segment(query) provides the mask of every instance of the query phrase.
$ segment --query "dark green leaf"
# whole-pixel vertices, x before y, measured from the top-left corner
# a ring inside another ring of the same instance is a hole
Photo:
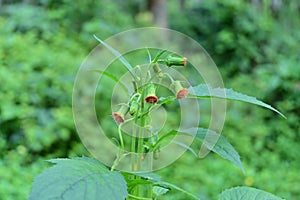
[[[235,90],[224,88],[213,88],[209,85],[205,84],[204,84],[199,85],[194,87],[190,87],[189,90],[190,97],[196,96],[194,97],[199,98],[207,98],[212,97],[225,99],[234,100],[245,102],[261,106],[269,109],[274,111],[279,114],[283,117],[286,118],[283,114],[271,106],[261,101],[256,99],[255,97],[245,95],[234,91]]]
[[[189,128],[191,129],[182,130],[179,132],[194,135],[194,133],[196,133],[195,137],[198,139],[210,150],[221,156],[221,157],[230,161],[240,168],[243,172],[244,172],[241,161],[240,162],[240,157],[238,153],[225,137],[211,130],[206,129],[202,128]]]
[[[66,200],[83,199],[87,200],[104,199],[119,200],[124,199],[128,196],[126,183],[122,175],[118,171],[111,172],[97,160],[85,157],[80,158],[68,159],[53,159],[48,161],[55,164],[55,165],[49,168],[44,171],[34,179],[32,190],[30,194],[29,200],[37,200],[60,199]]]
[[[226,190],[221,193],[220,200],[282,200],[282,199],[270,193],[254,188],[248,187],[242,186],[244,187],[237,187]]]

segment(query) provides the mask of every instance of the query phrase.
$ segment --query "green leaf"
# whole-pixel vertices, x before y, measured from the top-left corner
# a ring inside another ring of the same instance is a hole
[[[198,139],[210,150],[217,154],[223,158],[228,160],[235,164],[237,166],[244,172],[240,158],[239,154],[238,153],[225,137],[219,134],[214,131],[202,128],[192,128],[188,129],[182,130],[179,132],[188,134],[193,135]],[[195,133],[197,134],[195,136],[194,132]]]
[[[254,188],[244,186],[242,187],[237,187],[226,190],[222,192],[220,196],[220,200],[282,200],[282,198],[280,198],[270,193]]]
[[[35,200],[62,199],[66,200],[81,199],[89,200],[100,199],[108,199],[115,200],[124,199],[128,196],[126,183],[123,176],[118,172],[115,171],[111,172],[97,160],[85,157],[69,159],[53,159],[48,161],[55,164],[55,165],[49,168],[44,171],[34,179],[33,186],[30,195],[29,200]]]
[[[160,105],[165,104],[169,104],[173,102],[176,98],[176,96],[170,96],[166,97],[160,97],[157,103],[158,104]]]
[[[286,118],[283,114],[271,106],[259,100],[258,100],[254,97],[243,94],[237,92],[232,89],[222,88],[213,88],[209,85],[205,84],[201,84],[201,85],[190,87],[189,90],[190,97],[203,98],[207,98],[212,97],[225,99],[234,100],[245,102],[261,106],[269,109],[276,112],[277,113],[283,117]]]
[[[166,186],[174,189],[181,192],[190,197],[189,200],[190,198],[199,200],[201,198],[199,197],[198,196],[183,189],[175,185],[168,182],[163,181],[155,183],[163,187],[167,187]]]
[[[161,51],[157,54],[152,62],[152,63],[156,63],[158,60],[167,50],[163,50]]]
[[[193,199],[200,199],[199,197],[194,194],[191,193],[175,185],[168,182],[164,181],[161,180],[161,176],[157,174],[153,173],[134,173],[123,172],[123,174],[125,173],[125,177],[129,175],[129,174],[139,176],[145,180],[149,182],[154,184],[154,186],[158,186],[166,189],[169,190],[172,188],[181,192],[185,194]],[[146,183],[141,183],[144,184]],[[173,132],[175,132],[174,130]]]
[[[161,196],[169,191],[170,190],[163,187],[155,186],[153,186],[152,190],[155,195],[157,196]]]
[[[109,73],[109,72],[96,69],[90,69],[93,71],[97,72],[106,76],[110,78],[114,81],[118,83],[119,82],[123,89],[128,91],[128,95],[129,94],[133,93],[133,89],[132,89],[124,82],[118,79],[120,78],[117,77],[113,74]]]
[[[94,34],[94,38],[97,40],[113,53],[123,64],[135,79],[136,79],[136,77],[134,73],[133,72],[133,68],[130,64],[119,52],[103,41],[95,35]]]
[[[149,173],[142,173],[138,172],[140,173],[133,173],[133,174],[141,177],[152,182],[157,182],[161,181],[161,176],[155,173],[147,172]]]
[[[149,172],[150,173],[134,173],[122,172],[123,175],[127,183],[128,191],[130,193],[132,192],[134,188],[138,185],[152,185],[154,181],[155,182],[161,181],[161,177],[157,174]],[[143,179],[133,179],[132,176],[138,176],[142,178]]]
[[[172,142],[188,150],[194,155],[197,157],[197,155],[195,151],[189,146],[183,143],[175,141]]]

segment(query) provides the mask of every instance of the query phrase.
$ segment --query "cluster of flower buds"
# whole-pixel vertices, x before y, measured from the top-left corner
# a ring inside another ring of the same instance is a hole
[[[177,100],[178,99],[183,99],[187,97],[188,93],[188,89],[182,86],[180,81],[176,80],[174,81],[168,74],[164,74],[158,64],[159,63],[164,63],[167,67],[174,66],[186,66],[187,62],[187,58],[183,57],[168,56],[167,58],[163,59],[158,59],[157,61],[158,63],[154,62],[153,65],[153,69],[155,73],[157,73],[158,77],[164,79],[165,75],[169,76],[172,82],[171,81],[170,89],[171,89],[175,92]],[[117,112],[112,112],[112,116],[114,120],[117,124],[120,124],[125,122],[125,115],[129,112],[130,115],[133,116],[139,113],[140,108],[141,104],[141,96],[143,96],[139,93],[134,93],[127,104],[123,104]],[[145,102],[150,104],[154,104],[158,102],[158,98],[156,95],[156,85],[152,83],[149,83],[144,86],[146,88],[144,89],[145,93],[144,92],[145,99],[144,97]]]

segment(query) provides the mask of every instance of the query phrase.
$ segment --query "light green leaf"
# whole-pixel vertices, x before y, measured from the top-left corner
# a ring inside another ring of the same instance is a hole
[[[117,77],[113,74],[109,73],[109,72],[96,69],[91,69],[91,71],[94,71],[104,75],[110,78],[117,83],[119,82],[123,89],[128,91],[128,94],[132,94],[133,93],[133,89],[128,86],[129,85],[124,82],[118,79],[120,78]]]
[[[155,186],[153,186],[152,190],[155,195],[157,196],[161,196],[169,191],[170,190],[163,187]]]
[[[60,199],[68,200],[81,199],[89,200],[100,199],[108,199],[115,200],[124,199],[128,196],[126,183],[122,175],[118,171],[111,172],[97,160],[85,157],[80,158],[68,159],[53,159],[48,161],[55,164],[55,165],[49,168],[44,171],[34,179],[33,186],[30,195],[29,200],[37,200]]]
[[[157,54],[152,62],[152,63],[156,63],[158,60],[167,50],[163,50],[161,51]]]
[[[133,68],[130,64],[119,52],[103,41],[95,35],[94,34],[94,38],[102,44],[114,54],[123,64],[135,79],[136,79],[136,77],[134,73],[133,72]]]
[[[179,132],[193,135],[198,139],[210,150],[217,154],[223,158],[228,160],[235,164],[237,166],[244,172],[240,158],[239,154],[238,153],[225,137],[219,134],[214,131],[202,128],[192,128],[188,129],[182,130]],[[195,133],[197,134],[195,136],[194,132]]]
[[[234,100],[245,102],[261,106],[269,109],[277,113],[283,117],[286,118],[283,114],[276,109],[269,105],[259,100],[258,100],[254,97],[243,94],[237,92],[232,89],[222,88],[213,88],[209,85],[205,84],[201,84],[201,85],[190,87],[189,90],[190,97],[203,98],[207,98],[212,97],[225,99]]]
[[[222,192],[220,196],[220,200],[282,200],[282,199],[270,193],[254,188],[244,186],[242,187],[237,187],[226,190]]]
[[[188,150],[194,155],[197,157],[197,155],[195,151],[189,146],[183,143],[175,141],[172,142]]]
[[[186,191],[186,190],[179,187],[175,185],[168,182],[163,181],[155,183],[163,187],[169,187],[181,192],[190,197],[189,199],[193,199],[200,200],[200,199],[201,198],[196,195],[190,192]]]
[[[176,98],[175,96],[170,96],[166,97],[160,97],[157,103],[158,104],[160,105],[165,104],[169,104],[173,102]]]

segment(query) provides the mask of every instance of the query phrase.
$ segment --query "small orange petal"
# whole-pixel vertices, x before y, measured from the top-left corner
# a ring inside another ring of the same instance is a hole
[[[182,88],[184,89],[179,90],[176,95],[176,98],[179,99],[183,99],[187,97],[188,93],[188,89],[186,88]]]

